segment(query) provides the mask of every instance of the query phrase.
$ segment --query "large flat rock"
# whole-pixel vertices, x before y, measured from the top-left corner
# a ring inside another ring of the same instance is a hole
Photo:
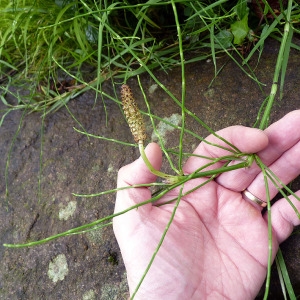
[[[115,188],[118,169],[138,157],[137,148],[86,136],[75,131],[72,127],[97,135],[126,142],[133,143],[132,137],[117,103],[105,97],[96,101],[94,92],[88,92],[68,103],[68,110],[64,108],[42,119],[40,114],[34,113],[28,115],[21,111],[13,111],[6,118],[0,130],[0,206],[0,243],[18,243],[37,240],[96,220],[113,213],[115,198],[114,194],[89,198],[85,197],[74,197],[72,193],[92,194]],[[0,246],[0,299],[128,299],[125,269],[111,226],[103,229],[66,237],[38,246],[22,249],[8,249]],[[219,75],[214,79],[214,69],[212,61],[203,61],[186,66],[186,83],[187,87],[186,106],[213,129],[217,130],[227,126],[239,124],[249,126],[254,124],[261,104],[270,90],[278,49],[277,42],[272,42],[267,45],[255,70],[258,80],[266,85],[260,89],[257,83],[243,73],[234,62],[225,56],[218,58],[218,67],[224,66]],[[271,115],[271,122],[275,121],[294,109],[299,109],[300,60],[298,52],[292,50],[286,76],[285,93],[282,101],[277,99]],[[141,80],[153,113],[172,122],[180,124],[180,109],[155,83],[149,76],[143,75]],[[300,293],[300,259],[299,255],[300,241],[299,235],[294,235],[281,246],[298,296]],[[154,74],[179,100],[181,95],[181,70],[177,68],[166,72],[161,71]],[[158,126],[168,148],[175,147],[179,140],[179,132],[164,126]],[[130,79],[127,83],[131,86],[142,109],[147,110],[136,79]],[[281,299],[279,284],[275,272],[272,282],[270,299]],[[189,129],[204,137],[209,133],[191,119],[187,119],[187,125]],[[184,146],[186,151],[191,151],[199,141],[187,134]],[[113,96],[115,92],[109,82],[103,86],[105,92]],[[149,140],[154,138],[150,120],[146,119]],[[293,183],[293,189],[299,189],[299,180]],[[255,66],[256,61],[252,61],[250,65]],[[10,95],[7,101],[14,101]],[[0,103],[0,109],[4,109],[4,105]]]

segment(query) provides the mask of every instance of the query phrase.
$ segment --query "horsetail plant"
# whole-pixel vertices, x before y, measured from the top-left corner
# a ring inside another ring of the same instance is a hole
[[[136,143],[138,143],[140,154],[144,162],[150,171],[150,172],[159,177],[165,179],[165,183],[172,184],[179,182],[181,176],[175,176],[166,174],[155,169],[150,162],[147,157],[144,148],[144,142],[147,136],[146,133],[145,124],[134,97],[132,92],[129,86],[124,83],[121,88],[121,95],[124,113],[128,124],[132,134]]]
[[[145,141],[147,136],[146,135],[145,124],[142,116],[139,110],[136,102],[133,96],[133,94],[129,86],[124,84],[121,88],[121,95],[124,113],[133,136],[136,143],[141,144]]]

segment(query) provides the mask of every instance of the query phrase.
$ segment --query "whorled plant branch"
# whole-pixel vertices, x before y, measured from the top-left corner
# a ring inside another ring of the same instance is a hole
[[[217,175],[221,173],[230,171],[239,168],[248,167],[252,164],[253,160],[253,154],[237,153],[235,157],[238,160],[242,160],[242,162],[231,166],[225,166],[215,170],[205,171],[195,172],[189,175],[171,175],[167,174],[155,169],[150,162],[147,157],[144,148],[144,142],[147,136],[146,135],[145,124],[142,116],[139,110],[136,102],[132,92],[129,86],[124,83],[121,87],[121,96],[123,107],[124,113],[126,118],[132,134],[136,143],[138,143],[139,147],[140,154],[144,162],[150,171],[155,175],[159,177],[163,178],[166,184],[173,184],[184,181],[188,178],[189,179]]]

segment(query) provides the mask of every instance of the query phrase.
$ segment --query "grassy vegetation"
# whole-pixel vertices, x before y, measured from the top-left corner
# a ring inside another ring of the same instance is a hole
[[[186,118],[193,118],[210,132],[216,133],[185,107],[185,64],[211,58],[215,67],[215,77],[218,73],[217,56],[225,53],[250,77],[260,85],[253,69],[248,65],[255,52],[261,55],[266,38],[273,38],[279,40],[281,45],[274,71],[272,87],[268,96],[263,102],[255,125],[264,130],[268,125],[270,113],[278,90],[282,94],[290,47],[300,50],[292,41],[293,34],[299,34],[300,8],[296,1],[279,1],[279,6],[273,6],[270,1],[261,1],[259,5],[251,5],[244,1],[171,1],[100,1],[98,4],[92,1],[58,1],[48,4],[35,1],[2,1],[1,6],[0,61],[1,100],[7,106],[0,121],[0,126],[8,112],[14,109],[23,109],[48,113],[66,105],[69,100],[90,89],[119,103],[118,97],[113,97],[102,93],[101,85],[104,81],[111,80],[113,85],[147,72],[181,109],[182,125],[176,127],[179,131],[179,143],[176,163],[170,160],[166,146],[162,142],[162,148],[168,159],[172,168],[179,174],[176,182],[172,182],[146,203],[154,201],[164,194],[194,177],[207,176],[200,169],[188,177],[182,176],[183,146],[184,134],[189,132],[185,125]],[[179,100],[157,79],[153,71],[159,69],[165,70],[177,66],[182,70],[182,96]],[[110,219],[118,215],[111,215],[104,218],[39,241],[26,244],[6,245],[12,247],[20,247],[36,245],[64,236],[101,228],[111,224]],[[284,197],[293,192],[286,186],[263,164],[257,156],[249,155],[234,168],[248,166],[255,160],[265,174],[265,178],[270,178]],[[220,172],[230,171],[228,164],[235,160],[239,161],[246,155],[228,143],[227,144],[233,156],[220,158],[225,161],[223,170],[215,170],[211,178]],[[10,86],[16,86],[29,91],[27,97],[20,99],[14,104],[6,102],[5,96],[10,90]],[[295,297],[286,271],[281,273],[290,296]],[[280,251],[276,261],[279,270],[286,270]],[[151,113],[149,104],[145,95],[145,101],[149,111],[144,113],[149,116],[155,129],[155,116]],[[270,284],[271,254],[270,250],[268,274],[266,288],[266,298]],[[113,189],[93,195],[76,195],[87,197],[104,195],[117,191]],[[272,244],[272,231],[269,223],[270,247]],[[93,78],[84,72],[93,69]],[[145,203],[142,203],[120,213],[124,213]],[[267,213],[271,214],[269,200]],[[170,221],[174,219],[176,205]],[[168,229],[166,227],[161,244]],[[162,185],[157,182],[150,185]],[[144,275],[151,266],[151,261]],[[77,130],[83,134],[93,135]],[[159,249],[159,244],[153,258]]]
[[[69,100],[88,89],[101,90],[101,83],[108,79],[125,81],[130,77],[146,72],[145,64],[149,70],[160,69],[166,70],[172,67],[181,65],[177,46],[181,43],[183,53],[189,52],[189,58],[184,63],[191,63],[211,56],[214,62],[216,75],[218,71],[216,60],[217,55],[226,52],[250,76],[255,80],[255,75],[247,64],[256,50],[262,52],[265,39],[270,36],[282,40],[283,25],[287,16],[286,7],[283,3],[274,9],[266,3],[259,6],[248,5],[246,1],[168,1],[101,1],[97,4],[93,1],[57,1],[49,3],[42,1],[8,1],[1,1],[0,40],[0,81],[3,85],[2,89],[6,92],[10,85],[26,86],[30,94],[18,104],[18,108],[26,107],[35,111],[54,110],[61,107]],[[291,20],[289,39],[291,38],[299,21],[299,7],[292,1],[289,19]],[[84,72],[86,66],[94,70],[92,79]],[[178,21],[176,26],[172,4],[176,6]],[[177,24],[180,28],[180,35],[177,34]]]

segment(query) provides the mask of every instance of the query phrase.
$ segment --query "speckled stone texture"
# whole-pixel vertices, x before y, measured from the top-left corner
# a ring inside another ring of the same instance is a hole
[[[86,136],[75,131],[72,127],[97,135],[133,143],[133,139],[118,105],[110,99],[95,99],[95,93],[88,92],[69,103],[68,107],[80,124],[76,122],[65,108],[46,117],[43,123],[41,116],[36,113],[25,115],[23,111],[13,111],[6,117],[0,131],[0,243],[17,243],[37,240],[96,220],[113,212],[115,198],[114,194],[90,198],[75,197],[72,193],[90,194],[114,188],[118,169],[138,157],[137,147],[122,145]],[[21,249],[6,249],[0,245],[0,299],[76,299],[128,299],[125,269],[111,226],[102,229],[84,234],[65,237],[40,246]],[[186,106],[215,130],[231,125],[241,124],[248,126],[253,126],[262,101],[270,90],[278,49],[278,42],[268,42],[255,72],[259,81],[265,84],[260,91],[257,84],[240,70],[233,61],[224,56],[217,59],[218,67],[225,66],[214,80],[214,68],[212,61],[203,61],[186,66],[186,83],[187,87]],[[271,115],[271,122],[277,120],[290,111],[300,108],[299,103],[300,62],[299,53],[292,51],[287,71],[284,97],[282,101],[277,100]],[[151,106],[152,112],[162,118],[169,118],[180,115],[180,110],[160,88],[155,86],[155,82],[147,76],[142,76],[141,80]],[[300,293],[300,235],[294,235],[281,246],[298,296]],[[180,99],[181,93],[181,69],[173,69],[167,73],[162,71],[155,73],[161,82]],[[127,81],[134,93],[140,109],[147,111],[136,78]],[[178,145],[178,131],[165,130],[164,138],[169,148]],[[282,299],[278,280],[274,271],[269,299]],[[187,119],[188,128],[205,137],[208,133],[193,120]],[[191,151],[198,143],[192,136],[186,135],[185,151]],[[148,142],[153,132],[150,120],[146,119]],[[106,93],[114,95],[112,86],[108,83],[103,86]],[[293,189],[300,189],[299,179],[293,182]],[[10,95],[6,101],[14,101]],[[257,62],[252,60],[251,65],[255,66]],[[0,103],[0,110],[4,109],[4,105]],[[180,120],[174,118],[178,125]]]

